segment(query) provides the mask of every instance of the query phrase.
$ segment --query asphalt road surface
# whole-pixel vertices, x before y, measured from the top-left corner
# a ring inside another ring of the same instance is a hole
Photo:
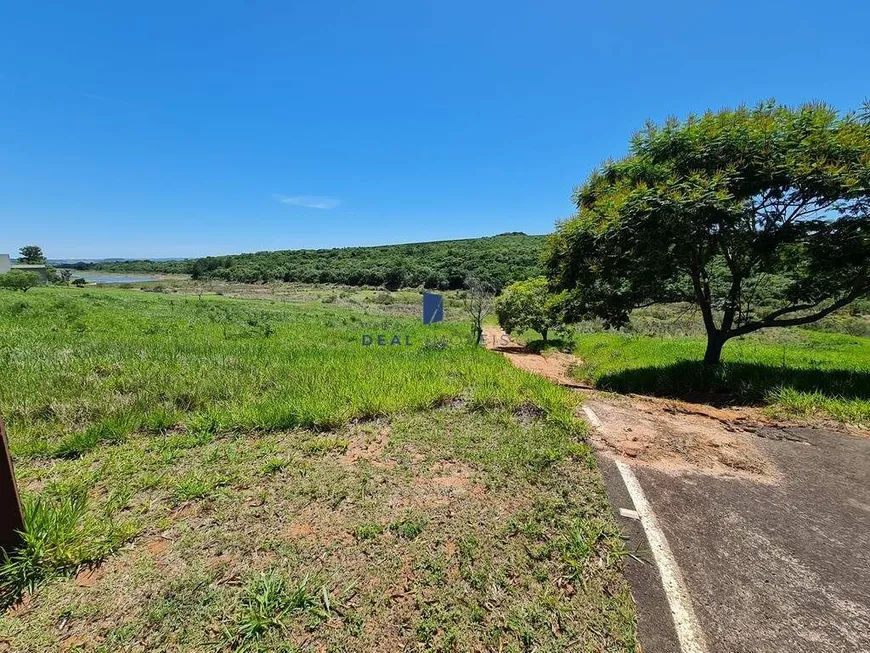
[[[628,460],[666,537],[689,594],[707,652],[870,653],[870,438],[817,429],[795,428],[761,428],[754,434],[745,434],[780,473],[774,484],[700,473],[674,474],[632,463]],[[629,538],[628,545],[644,563],[631,558],[625,571],[638,604],[639,634],[644,653],[681,652],[657,565],[653,561],[641,522],[630,518],[618,517]],[[598,453],[613,510],[635,507],[611,455]]]

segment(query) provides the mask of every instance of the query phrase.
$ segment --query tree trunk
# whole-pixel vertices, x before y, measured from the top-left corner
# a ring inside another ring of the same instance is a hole
[[[548,333],[548,329],[546,328],[544,328],[541,333],[542,333],[544,343],[547,343]]]
[[[720,361],[722,349],[728,337],[720,331],[708,331],[707,336],[707,345],[703,361],[707,365],[717,365]]]

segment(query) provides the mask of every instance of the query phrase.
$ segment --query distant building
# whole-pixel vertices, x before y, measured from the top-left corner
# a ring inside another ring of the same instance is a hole
[[[19,270],[27,272],[33,272],[39,275],[42,281],[46,281],[48,278],[48,273],[47,266],[43,264],[22,264],[12,263],[11,259],[9,254],[0,254],[0,274],[5,274],[12,270]]]

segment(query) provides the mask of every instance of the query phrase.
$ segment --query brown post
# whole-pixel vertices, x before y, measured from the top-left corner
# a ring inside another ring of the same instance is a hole
[[[20,533],[24,531],[23,515],[15,482],[15,477],[4,424],[0,417],[0,441],[2,448],[0,452],[0,547],[9,553],[22,543]]]

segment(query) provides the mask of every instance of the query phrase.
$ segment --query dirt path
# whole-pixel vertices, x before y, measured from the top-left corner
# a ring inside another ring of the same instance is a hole
[[[549,352],[546,356],[528,351],[521,345],[512,340],[501,328],[487,325],[484,329],[484,340],[488,348],[501,353],[513,363],[516,367],[545,377],[560,385],[573,388],[588,388],[570,377],[568,367],[576,362],[575,357],[561,352]]]
[[[682,471],[696,471],[724,475],[748,476],[768,481],[776,478],[776,472],[759,453],[753,440],[758,427],[758,418],[748,409],[724,410],[702,405],[637,396],[619,396],[598,392],[572,378],[568,369],[579,361],[574,356],[560,352],[551,352],[545,355],[530,352],[507,336],[500,328],[491,326],[484,329],[487,347],[503,354],[518,368],[543,376],[560,385],[574,389],[582,389],[587,398],[585,404],[593,409],[604,427],[591,434],[593,445],[605,452],[626,457],[637,463],[671,472]]]

